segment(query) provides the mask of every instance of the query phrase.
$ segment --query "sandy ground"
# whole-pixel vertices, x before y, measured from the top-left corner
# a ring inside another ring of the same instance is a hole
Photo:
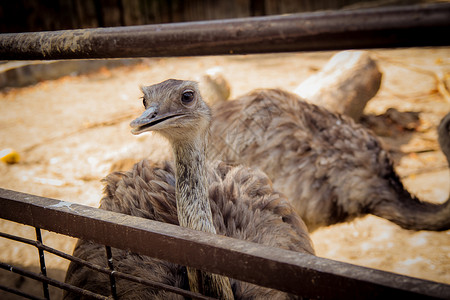
[[[297,85],[324,65],[335,52],[304,53],[243,56],[148,59],[136,66],[101,71],[91,74],[43,82],[29,87],[0,92],[0,148],[15,148],[21,155],[20,163],[12,165],[0,164],[0,187],[97,207],[103,190],[99,180],[109,173],[112,167],[127,160],[147,157],[158,159],[167,158],[167,144],[157,137],[150,135],[135,137],[129,133],[128,123],[141,112],[139,85],[156,83],[168,78],[195,79],[210,68],[220,66],[231,87],[231,97],[239,96],[255,88],[269,88],[278,87],[292,91]],[[365,116],[383,115],[389,108],[395,108],[406,115],[412,112],[419,112],[420,122],[411,131],[399,126],[391,126],[379,133],[386,146],[392,153],[399,173],[408,190],[424,200],[443,203],[450,193],[449,176],[446,161],[437,144],[436,127],[442,117],[450,110],[449,99],[444,97],[442,82],[450,83],[450,48],[431,49],[377,50],[370,51],[383,73],[382,85],[377,95],[367,104]],[[349,223],[332,226],[315,231],[312,236],[318,256],[450,284],[450,232],[407,231],[385,220],[372,216],[368,216]],[[38,272],[38,256],[35,248],[8,241],[2,238],[0,242],[0,260]],[[39,283],[0,270],[0,284],[21,289],[42,297]],[[75,239],[44,231],[43,238],[45,243],[60,250],[71,253]],[[0,231],[35,239],[34,229],[7,221],[0,220]],[[48,274],[62,281],[68,262],[47,253]],[[15,297],[0,291],[0,299],[15,299]],[[59,298],[61,292],[53,288],[52,298]]]

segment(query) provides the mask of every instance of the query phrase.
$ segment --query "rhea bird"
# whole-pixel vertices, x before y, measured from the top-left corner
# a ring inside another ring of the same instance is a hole
[[[252,92],[233,101],[219,103],[213,107],[213,121],[211,129],[211,140],[208,151],[211,158],[218,158],[228,162],[243,164],[261,168],[272,180],[275,188],[286,195],[311,232],[320,227],[351,220],[366,214],[372,214],[393,222],[406,229],[443,231],[450,229],[450,200],[440,204],[421,201],[406,190],[393,166],[393,161],[376,136],[368,130],[348,117],[330,112],[324,108],[306,102],[296,95],[277,89],[260,89]],[[442,149],[449,159],[450,150]],[[447,130],[446,141],[450,140]]]
[[[182,226],[193,229],[300,252],[314,254],[314,250],[305,225],[284,196],[273,189],[271,181],[262,171],[242,166],[232,166],[219,161],[207,161],[206,153],[211,116],[210,108],[202,99],[196,82],[170,79],[160,83],[142,88],[145,111],[131,125],[133,135],[153,131],[167,138],[171,145],[175,163],[165,162],[153,163],[146,160],[140,161],[129,172],[115,172],[106,177],[104,194],[100,207],[104,209]],[[225,299],[284,299],[290,297],[284,293],[228,278],[113,248],[114,265],[117,270],[178,287],[200,292],[205,295]],[[109,277],[71,262],[66,277],[66,282],[105,295],[109,294]],[[118,279],[117,290],[120,298],[137,299],[178,299],[182,296]],[[100,265],[107,266],[103,246],[79,239],[73,255]],[[76,298],[75,294],[65,294],[66,299]]]

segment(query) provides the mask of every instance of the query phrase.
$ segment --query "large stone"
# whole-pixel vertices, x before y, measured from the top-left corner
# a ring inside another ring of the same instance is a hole
[[[332,111],[352,117],[355,121],[359,120],[367,103],[377,92],[381,83],[382,74],[379,70],[375,61],[370,56],[368,51],[342,51],[333,56],[330,60],[318,73],[313,75],[300,84],[294,91],[297,94],[306,100],[312,103],[323,106]]]

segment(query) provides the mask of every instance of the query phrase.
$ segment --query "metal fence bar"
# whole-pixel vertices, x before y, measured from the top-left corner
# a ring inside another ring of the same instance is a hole
[[[47,276],[45,261],[44,251],[40,248],[38,248],[39,257],[41,274],[44,276]],[[49,291],[48,284],[47,282],[43,282],[43,290],[44,298],[48,300],[50,297]],[[38,244],[43,244],[42,239],[40,228],[36,227],[35,229],[37,241]]]
[[[0,60],[108,58],[179,56],[237,54],[348,49],[421,46],[438,46],[449,45],[448,32],[450,32],[450,3],[376,8],[372,9],[331,11],[285,15],[197,22],[105,28],[86,29],[45,32],[0,34]]]
[[[130,251],[211,272],[296,294],[314,298],[361,298],[368,299],[394,297],[407,297],[411,299],[436,298],[450,299],[450,285],[413,278],[339,262],[276,248],[269,247],[225,237],[192,230],[185,228],[71,203],[8,190],[0,189],[0,218],[34,226]],[[115,237],[122,232],[120,240]],[[201,247],[202,255],[197,254]],[[184,249],[181,253],[175,249]]]
[[[38,243],[35,241],[21,237],[12,235],[6,233],[0,232],[0,237],[6,238],[34,246],[38,248],[63,258],[77,263],[99,272],[109,275],[111,275],[111,271],[106,268],[100,266],[81,259],[42,244]],[[114,274],[115,277],[120,278],[142,284],[157,289],[165,290],[186,297],[193,299],[207,300],[211,300],[214,298],[207,297],[200,294],[165,284],[134,276],[119,271],[115,271]]]
[[[111,272],[110,273],[109,278],[110,276],[111,294],[114,300],[118,299],[117,296],[116,287],[116,283],[114,275],[115,271],[114,270],[112,254],[111,247],[107,246],[105,246],[108,267],[109,267]]]
[[[33,295],[31,295],[15,289],[1,285],[0,286],[0,290],[6,291],[6,292],[17,295],[24,298],[35,300],[44,300],[44,298],[40,298]]]
[[[27,277],[31,278],[38,281],[45,282],[51,285],[58,287],[62,289],[68,290],[73,292],[79,294],[95,299],[104,300],[108,300],[108,297],[103,296],[71,285],[67,284],[45,276],[41,274],[39,274],[26,270],[22,268],[13,266],[4,262],[0,262],[0,268],[4,269],[17,274]]]

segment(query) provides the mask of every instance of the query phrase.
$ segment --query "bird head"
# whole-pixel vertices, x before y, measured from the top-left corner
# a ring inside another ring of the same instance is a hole
[[[145,109],[141,116],[131,122],[130,125],[132,128],[131,132],[136,135],[140,134],[147,131],[154,131],[160,133],[171,141],[175,141],[184,140],[196,135],[205,133],[209,128],[211,117],[211,112],[209,107],[203,100],[200,94],[198,84],[192,81],[187,81],[170,79],[154,85],[142,87],[143,97],[143,102]]]

